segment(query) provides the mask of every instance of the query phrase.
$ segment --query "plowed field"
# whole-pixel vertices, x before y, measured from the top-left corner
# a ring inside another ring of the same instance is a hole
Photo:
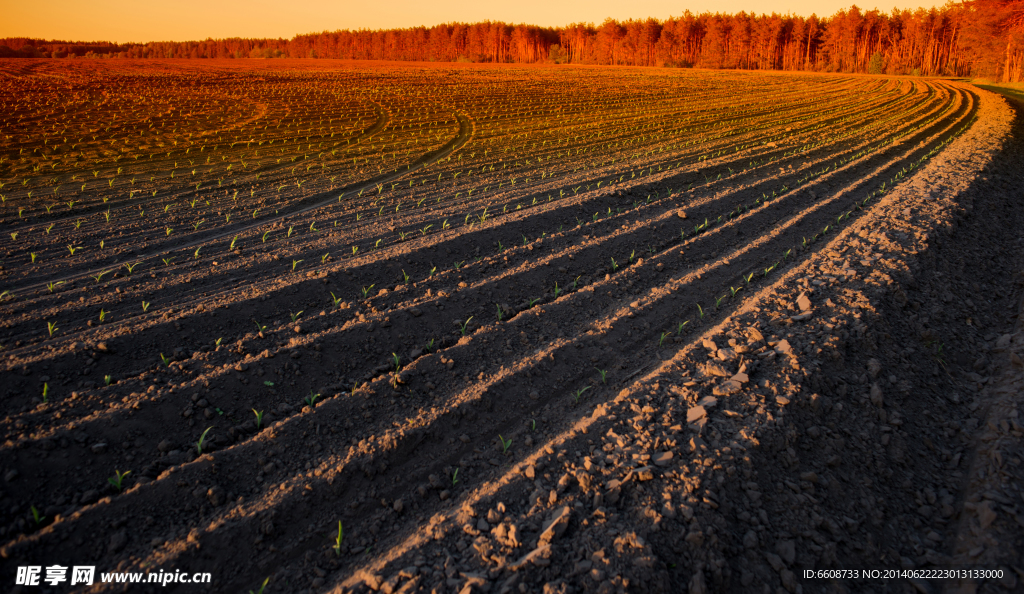
[[[286,62],[15,61],[0,62],[1,291],[0,546],[5,584],[24,565],[95,565],[98,572],[211,572],[212,584],[169,584],[171,590],[233,592],[289,592],[338,590],[527,592],[532,591],[820,591],[828,580],[804,580],[804,570],[945,567],[952,550],[972,432],[971,405],[1018,289],[982,289],[1013,265],[986,250],[1021,209],[988,205],[972,220],[973,197],[1011,145],[1011,111],[1000,99],[962,83],[924,79],[599,68],[509,68]],[[839,587],[899,591],[908,582],[843,579]],[[978,256],[939,277],[917,278],[974,251]],[[165,591],[157,585],[96,584],[90,590]],[[965,308],[954,329],[935,327],[959,304]],[[944,297],[962,283],[988,297]],[[906,486],[916,472],[936,481]]]

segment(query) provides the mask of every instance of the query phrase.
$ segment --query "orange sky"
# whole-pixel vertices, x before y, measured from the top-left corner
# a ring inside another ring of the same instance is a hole
[[[328,30],[397,28],[457,21],[470,22],[489,20],[555,26],[578,22],[601,23],[607,16],[622,20],[677,16],[687,9],[695,13],[707,11],[768,13],[772,12],[827,16],[853,4],[853,0],[593,0],[586,1],[520,0],[513,2],[490,2],[486,0],[291,0],[37,0],[33,2],[2,0],[0,37],[25,37],[87,41],[134,42],[235,37],[291,37],[297,34]],[[868,0],[857,5],[864,9],[914,8],[942,4],[927,0],[897,0],[880,4]]]

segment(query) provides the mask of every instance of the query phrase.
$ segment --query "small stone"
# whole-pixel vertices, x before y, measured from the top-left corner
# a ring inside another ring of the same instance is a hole
[[[794,563],[796,554],[795,549],[795,544],[793,540],[785,539],[777,542],[775,546],[775,550],[786,564],[788,566]]]
[[[396,499],[392,507],[395,512],[401,514],[404,508],[404,504],[402,499]]]
[[[736,352],[731,348],[722,348],[717,351],[717,355],[718,359],[724,361],[728,361],[736,358]]]
[[[992,501],[986,500],[976,507],[981,528],[986,530],[993,523],[997,516]]]
[[[550,545],[538,547],[520,559],[508,565],[508,568],[513,571],[517,571],[530,564],[535,564],[539,566],[545,566],[550,564],[551,549]]]
[[[748,530],[743,539],[743,544],[745,548],[749,548],[751,549],[757,547],[758,541],[757,534],[752,530]]]
[[[107,443],[97,443],[90,446],[90,450],[95,454],[101,454],[107,451]]]
[[[442,490],[439,494],[439,498],[443,501],[448,499],[450,496],[450,492],[447,490]]]
[[[876,379],[878,376],[882,368],[881,363],[877,359],[873,358],[868,360],[867,365],[868,370],[869,374],[872,379]]]
[[[682,209],[680,209],[676,211],[676,216],[681,219],[687,219],[687,215],[688,216],[686,211]]]
[[[805,293],[801,293],[797,299],[797,305],[802,312],[810,310],[812,305],[811,302]]]
[[[729,377],[730,373],[720,364],[715,362],[710,362],[706,364],[704,369],[706,374],[710,376],[723,377]]]
[[[538,400],[540,396],[538,391],[534,390],[529,393],[529,398],[532,400]]]
[[[716,352],[718,351],[718,347],[716,343],[709,339],[703,339],[702,344],[705,348],[711,351]]]
[[[777,404],[780,406],[784,406],[788,405],[792,400],[786,396],[780,395],[775,398]]]
[[[565,531],[570,518],[571,510],[568,506],[563,506],[554,512],[551,518],[547,521],[542,529],[539,541],[539,546],[549,545],[555,539],[561,536]]]
[[[730,379],[713,388],[713,394],[716,396],[727,396],[739,392],[742,388],[740,382]]]
[[[157,447],[160,452],[165,453],[170,451],[174,449],[173,444],[169,441],[165,439],[160,442]]]
[[[687,422],[692,423],[697,421],[706,417],[706,411],[703,406],[698,405],[691,408],[687,411]]]
[[[741,383],[741,384],[749,382],[749,378],[748,374],[742,372],[736,374],[732,376],[731,380]]]
[[[633,471],[637,481],[642,482],[652,480],[654,476],[652,467],[648,466],[643,466],[645,467],[638,468]]]
[[[784,339],[775,344],[774,351],[781,354],[792,354],[792,348],[788,340]]]
[[[881,408],[884,404],[882,391],[880,387],[877,383],[873,383],[870,389],[870,401],[877,407]]]
[[[698,548],[702,546],[705,539],[704,535],[702,531],[692,531],[685,536],[685,541]]]
[[[219,506],[224,502],[226,495],[223,489],[217,485],[208,489],[206,496],[211,505],[215,506]]]
[[[16,469],[12,469],[5,473],[5,481],[10,482],[14,481],[19,475],[18,471]]]
[[[651,462],[660,467],[666,467],[670,465],[674,455],[672,451],[669,451],[656,453],[651,459]]]

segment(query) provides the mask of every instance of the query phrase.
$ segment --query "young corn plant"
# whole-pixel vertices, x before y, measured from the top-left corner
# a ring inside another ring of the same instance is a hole
[[[115,469],[115,476],[107,479],[109,484],[115,488],[119,492],[121,492],[123,488],[123,483],[124,477],[128,475],[132,471],[126,471],[122,473]]]
[[[499,439],[501,443],[502,447],[502,453],[505,454],[508,452],[512,444],[512,440],[510,439],[507,440],[499,434]]]
[[[340,556],[343,539],[343,526],[341,521],[339,519],[338,526],[338,531],[334,541],[333,549],[337,556]]]
[[[201,455],[203,446],[207,435],[212,428],[212,426],[210,426],[202,433],[200,437],[196,443],[197,453]]]
[[[586,387],[579,389],[572,393],[575,403],[579,403],[581,398],[583,394],[586,390],[590,389],[590,386],[586,386]]]
[[[251,590],[250,589],[249,594],[263,594],[266,587],[269,582],[270,577],[268,575],[262,583],[259,589],[255,591]]]
[[[467,328],[470,322],[473,318],[473,316],[470,316],[466,321],[460,324],[460,328],[461,336],[465,336],[466,334]]]

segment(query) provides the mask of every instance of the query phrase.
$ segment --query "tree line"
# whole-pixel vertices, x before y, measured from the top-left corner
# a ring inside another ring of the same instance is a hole
[[[0,57],[237,58],[321,58],[374,60],[515,63],[555,63],[765,70],[792,70],[907,75],[937,75],[987,77],[1006,82],[1021,82],[1024,59],[1024,0],[969,0],[931,9],[880,11],[864,11],[854,6],[826,18],[771,14],[686,13],[664,20],[605,20],[602,24],[578,23],[555,28],[497,22],[440,24],[435,26],[382,30],[342,30],[298,35],[289,40],[235,38],[199,41],[132,43],[84,43],[12,38],[0,39]]]

